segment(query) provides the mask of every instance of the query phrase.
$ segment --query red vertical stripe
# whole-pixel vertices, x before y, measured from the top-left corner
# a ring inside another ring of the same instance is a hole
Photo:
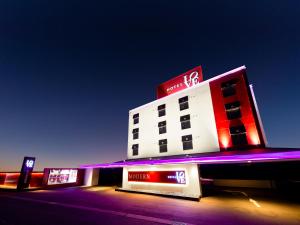
[[[258,129],[260,128],[258,123],[256,119],[257,115],[253,104],[251,104],[251,99],[250,92],[248,90],[248,82],[247,84],[245,69],[234,72],[221,78],[210,82],[210,87],[212,100],[214,111],[216,126],[218,135],[219,143],[221,150],[227,149],[234,148],[231,138],[229,127],[237,125],[243,125],[245,126],[248,145],[243,147],[252,147],[263,146],[263,142],[260,134]],[[239,100],[240,104],[241,117],[240,119],[228,120],[226,115],[225,104],[228,103],[234,102]],[[237,81],[235,88],[236,88],[236,94],[232,96],[227,97],[223,97],[221,86],[222,83],[234,79],[238,80]],[[235,147],[241,147],[240,145]]]

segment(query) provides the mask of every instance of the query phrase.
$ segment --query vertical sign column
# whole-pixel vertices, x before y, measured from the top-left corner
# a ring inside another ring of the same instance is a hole
[[[29,186],[30,181],[32,172],[34,167],[35,161],[35,157],[24,157],[24,158],[21,170],[19,179],[18,181],[17,190],[21,190],[25,188],[28,188]]]

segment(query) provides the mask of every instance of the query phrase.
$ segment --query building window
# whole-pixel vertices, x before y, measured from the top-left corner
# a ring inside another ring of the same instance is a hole
[[[230,132],[233,145],[238,146],[242,145],[246,145],[248,144],[246,134],[246,130],[244,126],[245,125],[240,125],[236,126],[230,127]]]
[[[185,135],[187,136],[182,136],[183,150],[188,150],[193,149],[192,136],[193,135]]]
[[[161,139],[163,140],[159,140],[159,147],[160,153],[164,153],[167,152],[167,139]]]
[[[223,96],[224,97],[228,97],[236,94],[236,84],[238,80],[237,79],[233,79],[226,82],[224,82],[221,84],[221,88]]]
[[[139,113],[133,115],[133,120],[134,124],[138,124],[139,122]]]
[[[163,121],[158,123],[159,130],[159,134],[162,134],[167,132],[166,127],[166,121]]]
[[[139,128],[135,128],[137,129],[133,129],[132,134],[133,132],[133,139],[138,139],[139,137]]]
[[[138,154],[139,145],[138,144],[134,144],[133,146],[132,144],[132,150],[133,156],[139,155]]]
[[[186,116],[181,116],[180,119],[181,125],[181,129],[186,129],[191,128],[190,115],[184,115]]]
[[[240,102],[238,101],[234,101],[236,102],[233,102],[225,104],[225,107],[228,120],[231,120],[241,118]]]
[[[179,101],[180,111],[184,110],[189,108],[188,100],[188,96],[186,96],[181,98],[177,101]]]
[[[164,104],[159,106],[158,107],[158,116],[161,117],[166,115],[166,105]]]

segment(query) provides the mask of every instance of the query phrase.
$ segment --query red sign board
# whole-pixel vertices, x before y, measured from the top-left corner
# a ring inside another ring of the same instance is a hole
[[[186,180],[185,171],[179,170],[181,171],[129,171],[128,174],[128,181],[131,182],[141,182],[160,183],[179,184],[186,184]]]
[[[193,86],[203,81],[203,77],[202,70],[201,66],[198,66],[194,68],[172,79],[161,84],[157,87],[157,99],[173,94],[177,92]]]

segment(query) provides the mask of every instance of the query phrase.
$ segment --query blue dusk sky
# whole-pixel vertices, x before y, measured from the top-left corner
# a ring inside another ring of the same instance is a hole
[[[300,1],[210,1],[76,1],[11,0],[0,1],[0,171],[19,170],[23,156],[37,156],[36,170],[40,170],[46,167],[75,167],[81,164],[118,161],[126,158],[127,144],[128,110],[155,100],[155,89],[158,84],[167,80],[198,65],[203,65],[204,80],[246,64],[249,81],[253,84],[269,144],[273,147],[300,147],[300,87]]]

